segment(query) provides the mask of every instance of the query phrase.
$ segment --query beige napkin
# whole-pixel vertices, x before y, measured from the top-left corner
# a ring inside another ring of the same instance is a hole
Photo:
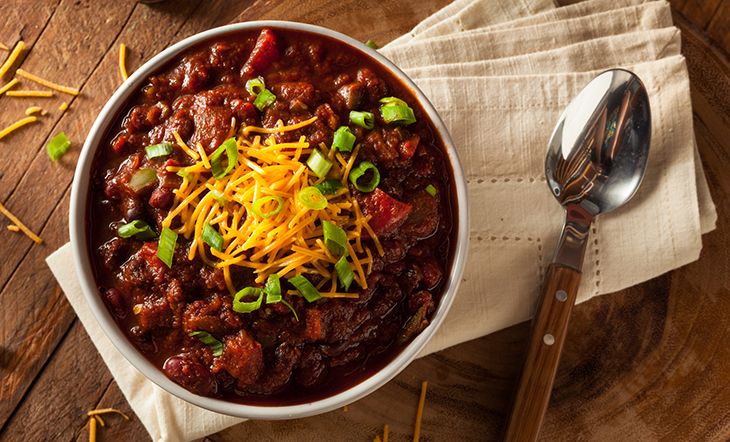
[[[700,232],[713,229],[716,216],[694,144],[687,75],[678,40],[665,3],[634,0],[595,0],[554,10],[552,1],[457,0],[381,50],[405,69],[431,99],[450,130],[465,167],[470,192],[472,228],[470,254],[464,281],[447,320],[422,355],[501,329],[528,318],[563,220],[562,212],[549,193],[541,173],[545,145],[557,117],[569,100],[600,70],[615,64],[636,70],[649,89],[654,120],[653,141],[648,173],[639,195],[625,208],[596,222],[587,256],[580,300],[633,285],[696,259],[701,247]],[[126,398],[154,440],[188,440],[210,434],[242,420],[199,409],[169,395],[144,378],[120,355],[103,333],[84,301],[72,265],[70,248],[67,244],[47,259],[52,270]],[[302,435],[302,440],[315,439],[315,435]]]

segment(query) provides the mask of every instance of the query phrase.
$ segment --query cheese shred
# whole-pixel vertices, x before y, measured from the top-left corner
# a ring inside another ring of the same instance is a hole
[[[19,82],[18,80],[14,78],[6,84],[4,86],[0,87],[0,95],[1,95],[6,92],[13,87]]]
[[[102,409],[98,409],[92,410],[87,412],[87,416],[92,417],[98,415],[107,414],[112,413],[117,414],[124,418],[125,420],[129,421],[130,419],[126,414],[121,411],[117,409],[111,408],[106,408]]]
[[[16,130],[28,124],[33,123],[37,121],[37,117],[33,116],[29,116],[15,122],[9,126],[1,130],[0,131],[0,140]]]
[[[422,419],[426,396],[427,391],[428,383],[427,381],[423,381],[421,385],[421,390],[420,395],[414,428],[413,438],[413,442],[418,442],[420,438],[420,434],[421,426]]]
[[[5,93],[7,96],[16,97],[24,97],[47,98],[51,98],[55,95],[53,91],[31,90],[22,90],[12,91],[12,90]]]
[[[121,43],[119,49],[119,67],[122,78],[125,82],[128,78],[128,75],[126,67],[126,45],[123,43]]]
[[[25,114],[28,116],[30,116],[36,113],[40,113],[43,114],[43,110],[41,107],[37,106],[31,106],[27,108],[26,107]]]
[[[0,68],[0,78],[2,78],[10,69],[15,63],[21,53],[25,47],[25,44],[21,39],[15,46],[10,54],[6,60]]]
[[[3,50],[8,51],[10,50],[9,47],[4,44],[0,43],[0,49]]]
[[[65,86],[49,81],[30,73],[20,68],[16,70],[16,74],[21,77],[25,78],[36,83],[54,90],[71,95],[77,96],[81,92],[77,89]]]
[[[89,442],[96,442],[96,419],[92,418],[89,418]]]
[[[40,244],[43,242],[41,238],[34,233],[1,203],[0,204],[0,213],[4,215],[20,230],[36,243]]]
[[[64,112],[68,109],[69,106],[67,102],[63,102],[60,106],[59,104],[59,111]]]
[[[7,226],[7,230],[14,232],[20,232],[20,229],[17,225],[13,224],[12,224]]]

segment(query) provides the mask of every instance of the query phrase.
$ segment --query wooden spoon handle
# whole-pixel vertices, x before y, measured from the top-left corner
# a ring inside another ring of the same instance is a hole
[[[535,318],[527,356],[524,366],[505,435],[505,441],[533,441],[537,439],[549,400],[568,326],[570,314],[575,301],[581,273],[574,269],[557,264],[551,264],[548,269],[544,291]]]

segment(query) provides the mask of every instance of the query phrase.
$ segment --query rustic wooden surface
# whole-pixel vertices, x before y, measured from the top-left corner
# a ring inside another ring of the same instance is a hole
[[[0,440],[87,440],[85,410],[113,406],[133,414],[47,268],[43,258],[68,240],[67,223],[70,184],[79,146],[102,104],[119,84],[116,62],[119,42],[128,44],[130,71],[170,43],[205,29],[235,21],[274,18],[322,24],[358,38],[387,43],[445,4],[449,0],[380,0],[377,9],[352,0],[295,2],[277,0],[227,1],[179,0],[148,7],[131,0],[5,0],[0,3],[0,41],[11,46],[21,36],[31,48],[23,68],[83,89],[80,98],[61,96],[42,102],[51,112],[39,124],[0,142],[0,200],[46,240],[41,247],[5,229],[6,221],[0,223]],[[718,229],[706,236],[700,261],[630,289],[576,307],[542,436],[543,440],[730,440],[730,354],[727,319],[730,315],[730,173],[730,12],[728,0],[673,0],[676,21],[683,31],[683,51],[689,65],[697,140],[719,214]],[[392,430],[391,440],[409,440],[422,378],[430,382],[421,440],[496,440],[506,415],[528,336],[526,323],[416,361],[391,383],[343,411],[295,421],[246,423],[209,437],[212,441],[261,440],[370,440],[387,422]],[[149,440],[135,416],[129,423],[111,419],[100,440]],[[49,137],[64,129],[77,147],[58,164],[49,162],[43,149]],[[39,100],[0,98],[0,127],[6,126]],[[72,105],[64,115],[56,109],[63,100]]]

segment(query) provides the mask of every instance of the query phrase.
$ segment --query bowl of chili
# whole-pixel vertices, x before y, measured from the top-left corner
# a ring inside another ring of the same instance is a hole
[[[465,178],[449,133],[431,103],[406,75],[375,50],[347,36],[325,28],[293,22],[263,21],[222,26],[187,38],[154,56],[124,82],[102,109],[85,142],[73,180],[70,213],[70,233],[76,269],[87,302],[111,342],[144,375],[165,390],[193,404],[224,414],[257,419],[288,419],[319,414],[353,402],[387,383],[411,362],[439,328],[454,298],[464,269],[468,238],[468,217]]]

